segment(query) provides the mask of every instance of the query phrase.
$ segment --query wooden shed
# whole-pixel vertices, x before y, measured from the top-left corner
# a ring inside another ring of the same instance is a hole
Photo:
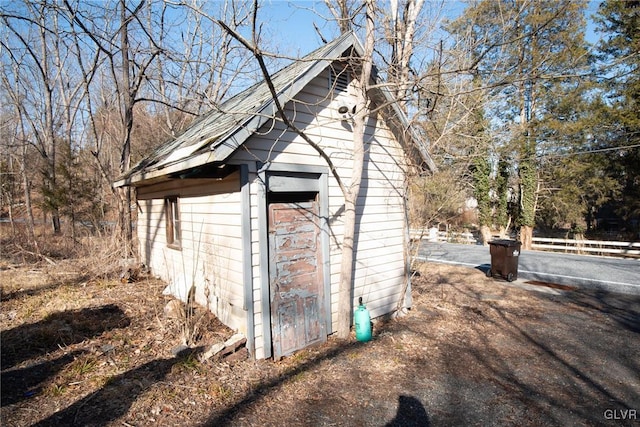
[[[193,285],[197,302],[209,308],[224,324],[246,335],[248,348],[255,358],[279,357],[324,340],[336,329],[341,250],[343,195],[325,161],[310,145],[276,119],[276,108],[265,81],[242,91],[196,121],[177,138],[167,142],[117,180],[116,186],[133,186],[136,190],[138,211],[137,228],[141,261],[169,284],[165,292],[185,300]],[[408,229],[406,210],[406,176],[409,156],[428,168],[434,164],[383,86],[377,84],[371,96],[381,108],[370,118],[365,137],[366,150],[363,180],[358,200],[354,276],[354,307],[361,296],[373,317],[385,315],[410,304]],[[343,180],[350,182],[352,134],[348,115],[353,102],[348,62],[362,53],[363,49],[355,36],[349,32],[272,75],[272,81],[288,116],[330,156]]]

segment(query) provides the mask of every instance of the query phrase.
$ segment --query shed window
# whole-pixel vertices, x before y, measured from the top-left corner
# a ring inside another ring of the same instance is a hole
[[[339,69],[335,69],[332,67],[330,68],[329,85],[329,89],[338,92],[343,92],[347,90],[349,83],[349,74],[346,68]]]
[[[165,216],[167,220],[166,231],[166,235],[167,245],[176,248],[180,248],[181,237],[181,233],[178,197],[173,196],[165,198]]]

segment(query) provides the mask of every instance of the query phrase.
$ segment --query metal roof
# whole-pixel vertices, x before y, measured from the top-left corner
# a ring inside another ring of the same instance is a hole
[[[274,117],[277,111],[266,82],[262,81],[228,99],[215,109],[197,119],[180,135],[174,139],[162,144],[149,155],[116,180],[115,186],[134,185],[141,182],[211,163],[224,163],[231,155],[241,145],[266,122]],[[343,35],[282,69],[273,75],[271,79],[281,105],[285,104],[295,96],[314,78],[335,61],[347,55],[363,55],[363,47],[352,32]],[[390,102],[404,132],[411,132],[410,139],[417,141],[403,113],[394,103]],[[421,143],[412,148],[417,149],[426,164],[432,169],[436,168]],[[383,88],[380,93],[387,101],[391,101],[391,95]]]

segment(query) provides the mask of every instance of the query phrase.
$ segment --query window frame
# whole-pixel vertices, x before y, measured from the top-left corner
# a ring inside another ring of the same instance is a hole
[[[181,249],[181,225],[179,203],[179,196],[167,196],[164,200],[164,206],[166,221],[166,236],[167,246],[174,249]]]

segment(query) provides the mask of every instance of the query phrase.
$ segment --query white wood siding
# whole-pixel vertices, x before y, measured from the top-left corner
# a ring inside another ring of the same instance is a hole
[[[196,285],[196,302],[207,307],[223,322],[231,327],[246,333],[246,315],[243,309],[243,279],[241,221],[241,199],[237,173],[222,181],[212,180],[177,181],[179,185],[166,183],[137,189],[139,210],[137,227],[142,259],[151,269],[153,273],[169,283],[165,292],[185,301],[191,286]],[[181,227],[181,248],[176,249],[166,246],[166,219],[164,213],[164,198],[167,194],[178,196]]]
[[[251,229],[250,237],[251,266],[242,266],[242,226],[241,221],[242,201],[237,173],[223,181],[197,180],[149,186],[138,189],[139,210],[138,229],[142,257],[154,273],[170,283],[167,290],[184,300],[192,282],[197,284],[198,301],[206,304],[224,323],[245,333],[247,312],[243,310],[243,268],[250,268],[252,282],[255,358],[265,357],[264,319],[268,319],[268,313],[263,313],[263,288],[270,284],[263,282],[260,222],[266,212],[259,212],[264,184],[258,180],[257,164],[276,163],[327,167],[317,152],[297,135],[285,129],[280,122],[269,122],[232,156],[231,163],[249,165]],[[407,280],[405,275],[404,152],[380,118],[371,118],[366,134],[366,168],[357,207],[358,226],[355,283],[353,306],[361,296],[374,318],[396,310]],[[343,181],[348,183],[351,177],[352,139],[350,124],[336,111],[341,104],[354,105],[347,93],[336,95],[328,91],[328,70],[299,93],[294,102],[287,103],[286,108],[289,115],[306,134],[321,145],[333,160]],[[345,200],[333,176],[329,175],[330,270],[332,331],[337,327],[337,304],[343,224],[341,212]],[[182,225],[182,250],[171,249],[166,246],[163,198],[169,195],[178,195]]]
[[[405,264],[404,164],[405,158],[403,150],[379,117],[370,121],[366,134],[367,161],[358,206],[359,233],[357,237],[355,284],[353,305],[357,305],[357,297],[362,297],[374,318],[396,310],[406,283]],[[297,102],[289,102],[286,106],[287,113],[307,135],[322,145],[337,167],[340,176],[347,184],[351,177],[352,135],[349,123],[336,111],[341,104],[353,105],[353,101],[345,93],[332,99],[327,97],[328,76],[328,71],[317,78],[296,97]],[[327,166],[317,152],[297,135],[285,129],[281,123],[270,122],[247,142],[233,157],[234,162],[284,163],[298,165]],[[337,297],[340,272],[341,245],[343,230],[342,218],[339,214],[344,203],[343,196],[334,177],[329,175],[329,188],[331,283],[331,307],[334,332],[337,326]],[[252,239],[252,260],[256,357],[260,358],[263,353],[261,288],[269,283],[261,283],[258,223],[258,200],[259,182],[251,185]],[[252,174],[249,179],[255,179],[256,175]]]
[[[253,292],[254,330],[254,335],[255,357],[259,359],[265,358],[264,337],[264,333],[262,301],[262,286],[268,286],[268,282],[263,284],[262,281],[260,265],[261,264],[260,243],[259,199],[261,191],[261,185],[257,180],[256,167],[250,168],[249,180],[250,184],[251,202],[251,243],[252,263],[251,267]]]

